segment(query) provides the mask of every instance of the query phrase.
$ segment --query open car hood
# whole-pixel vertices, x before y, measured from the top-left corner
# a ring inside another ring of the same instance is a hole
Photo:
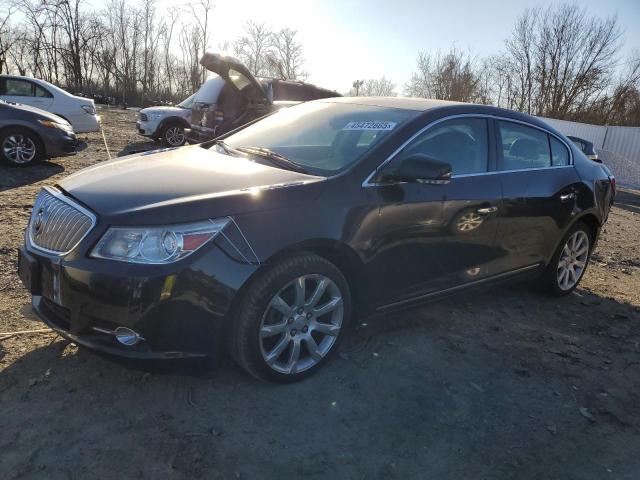
[[[210,71],[217,74],[239,92],[254,102],[272,104],[270,96],[260,83],[242,63],[233,57],[228,56],[224,56],[220,54],[206,52],[200,60],[200,64]]]

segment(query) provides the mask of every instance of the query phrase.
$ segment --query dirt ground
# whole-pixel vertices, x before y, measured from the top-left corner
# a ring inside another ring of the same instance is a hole
[[[621,191],[580,290],[563,299],[551,298],[524,285],[511,285],[378,318],[359,321],[339,356],[314,377],[296,385],[276,386],[256,382],[228,360],[214,373],[188,363],[142,363],[108,358],[77,347],[51,334],[18,335],[0,341],[0,478],[173,478],[269,478],[600,479],[639,479],[640,470],[640,192]],[[61,158],[29,169],[0,168],[0,333],[44,327],[30,314],[29,297],[16,276],[16,253],[38,188],[81,168],[108,158],[99,133],[86,136],[87,148],[75,157]],[[153,148],[134,132],[134,111],[102,110],[110,151]]]

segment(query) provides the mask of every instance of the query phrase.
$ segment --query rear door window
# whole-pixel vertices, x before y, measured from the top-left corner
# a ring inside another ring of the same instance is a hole
[[[553,136],[549,136],[550,140],[552,159],[552,166],[565,166],[570,164],[570,159],[569,152],[566,146],[559,140]]]
[[[37,85],[34,85],[35,92],[35,96],[37,97],[44,98],[52,98],[52,95],[45,89]]]
[[[27,81],[9,78],[5,80],[5,95],[12,96],[24,96],[33,97],[33,84]]]
[[[503,158],[502,170],[515,170],[551,167],[551,155],[548,135],[544,132],[535,128],[511,122],[503,121],[498,121]]]

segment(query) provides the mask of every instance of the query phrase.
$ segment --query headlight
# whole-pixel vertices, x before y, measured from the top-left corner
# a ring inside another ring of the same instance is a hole
[[[81,107],[87,114],[94,115],[96,112],[96,110],[94,106],[90,105],[82,105]]]
[[[229,218],[222,218],[194,223],[154,227],[112,227],[108,229],[91,253],[91,257],[115,260],[132,263],[153,264],[164,264],[171,263],[190,255],[216,236],[230,222]]]
[[[38,120],[38,122],[44,126],[51,128],[56,128],[64,131],[69,133],[73,133],[73,129],[71,125],[67,123],[60,123],[48,120]]]
[[[156,120],[159,119],[161,119],[163,116],[163,114],[159,113],[152,113],[147,115],[149,116],[149,117]]]

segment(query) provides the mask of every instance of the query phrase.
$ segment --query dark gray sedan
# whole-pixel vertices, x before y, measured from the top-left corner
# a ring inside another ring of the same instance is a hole
[[[11,104],[0,100],[0,158],[11,165],[20,166],[27,166],[44,159],[75,154],[77,146],[76,136],[70,124],[62,118],[37,108],[19,104]]]

